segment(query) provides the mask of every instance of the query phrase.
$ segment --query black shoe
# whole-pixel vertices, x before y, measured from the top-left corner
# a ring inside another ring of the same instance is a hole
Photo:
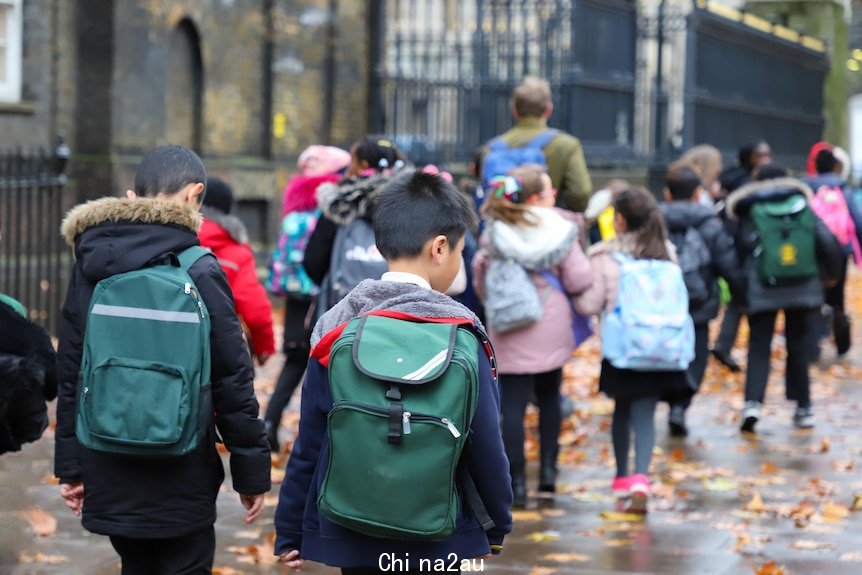
[[[671,407],[668,419],[669,430],[671,437],[680,438],[688,437],[688,432],[685,420],[685,409],[679,405],[675,405]]]
[[[832,325],[833,333],[836,346],[836,351],[839,356],[846,354],[849,350],[851,346],[851,327],[849,317],[845,314],[834,314]]]
[[[513,500],[512,507],[522,509],[526,507],[527,503],[527,492],[526,488],[525,475],[522,473],[512,475],[512,480]]]
[[[732,372],[737,373],[742,371],[741,367],[733,359],[729,352],[716,348],[714,348],[710,351],[713,357],[728,368]]]
[[[538,492],[556,493],[556,488],[557,470],[556,461],[550,462],[542,463],[540,467],[540,476],[538,488]]]
[[[270,447],[271,452],[276,453],[280,453],[280,447],[278,437],[278,424],[273,424],[275,423],[269,421],[265,421],[265,428],[266,434]]]

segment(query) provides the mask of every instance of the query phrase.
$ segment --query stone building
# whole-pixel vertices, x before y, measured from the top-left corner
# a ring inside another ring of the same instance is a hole
[[[240,213],[258,240],[273,235],[277,210],[268,208],[272,199],[277,198],[298,153],[308,144],[324,142],[345,145],[368,130],[369,28],[365,1],[299,0],[0,0],[0,128],[6,146],[53,148],[58,134],[63,134],[73,153],[69,171],[68,203],[120,192],[131,186],[134,170],[141,156],[154,146],[171,142],[189,146],[201,154],[209,172],[232,183],[240,199]]]

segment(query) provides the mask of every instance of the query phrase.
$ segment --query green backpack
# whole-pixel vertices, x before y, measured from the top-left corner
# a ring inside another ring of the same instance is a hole
[[[319,511],[330,520],[345,527],[375,537],[416,540],[445,538],[454,532],[459,507],[456,487],[460,458],[476,407],[478,392],[478,339],[471,331],[453,324],[420,322],[370,315],[352,320],[330,349],[329,380],[334,405],[328,416],[329,461],[317,503]],[[481,523],[487,522],[471,480],[462,476],[462,486]]]
[[[805,281],[817,275],[819,271],[816,258],[815,247],[816,236],[814,215],[804,196],[796,194],[784,199],[756,203],[751,209],[750,216],[759,236],[759,245],[754,252],[757,273],[760,280],[765,284],[771,286],[789,285]]]
[[[76,434],[82,445],[90,449],[111,453],[160,457],[180,456],[194,450],[208,425],[213,412],[210,390],[210,320],[206,307],[187,271],[195,262],[211,252],[195,245],[178,255],[179,267],[167,263],[119,274],[103,280],[97,284],[90,304],[84,340],[76,424]]]

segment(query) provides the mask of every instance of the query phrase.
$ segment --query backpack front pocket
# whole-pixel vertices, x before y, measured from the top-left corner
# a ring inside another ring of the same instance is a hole
[[[461,434],[447,418],[404,412],[401,421],[402,440],[394,445],[387,440],[391,424],[388,409],[378,407],[342,402],[329,413],[329,464],[318,502],[319,510],[335,523],[380,537],[416,539],[438,539],[448,536],[454,530],[457,513],[457,504],[454,482],[455,469],[462,443]]]
[[[145,446],[160,446],[173,444],[180,440],[185,419],[189,416],[189,383],[185,370],[178,366],[128,358],[109,358],[94,368],[89,381],[84,383],[79,409],[83,410],[89,431],[93,435],[107,441],[123,444]]]

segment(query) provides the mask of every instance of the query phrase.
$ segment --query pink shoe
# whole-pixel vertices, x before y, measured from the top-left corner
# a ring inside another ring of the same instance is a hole
[[[647,502],[651,491],[648,477],[643,474],[636,474],[630,478],[631,482],[631,503],[628,511],[634,513],[647,513]]]
[[[625,498],[631,495],[631,477],[616,477],[612,483],[612,492],[615,497],[620,498]]]

